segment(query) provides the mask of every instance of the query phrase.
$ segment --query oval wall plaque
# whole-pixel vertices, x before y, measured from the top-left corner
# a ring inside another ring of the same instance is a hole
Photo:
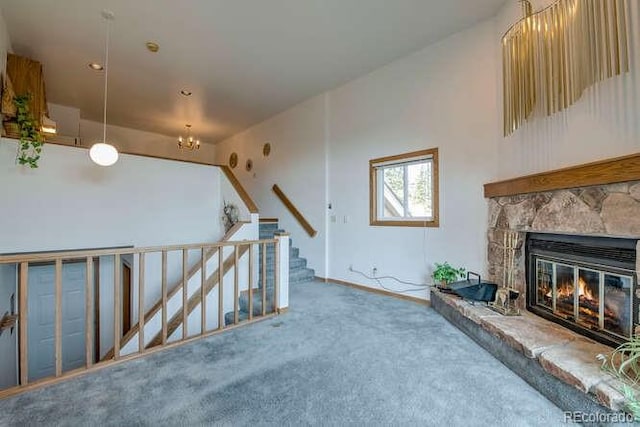
[[[230,155],[229,160],[229,165],[232,169],[236,167],[238,163],[238,157],[237,153],[234,152]]]

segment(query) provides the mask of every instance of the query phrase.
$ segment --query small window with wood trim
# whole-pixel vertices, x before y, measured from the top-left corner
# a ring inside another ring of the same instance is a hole
[[[409,153],[370,160],[370,224],[376,226],[439,227],[438,190],[438,148],[433,148]]]

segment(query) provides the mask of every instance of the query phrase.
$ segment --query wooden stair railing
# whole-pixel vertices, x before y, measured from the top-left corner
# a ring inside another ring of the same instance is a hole
[[[316,237],[317,232],[300,212],[290,200],[284,193],[277,184],[274,184],[272,188],[273,191],[300,224],[310,237]]]
[[[18,298],[19,311],[18,320],[19,352],[18,356],[19,378],[18,385],[0,391],[0,399],[9,396],[131,359],[218,333],[241,324],[248,324],[279,313],[280,264],[279,259],[280,248],[288,249],[286,235],[276,235],[274,239],[249,240],[133,248],[129,247],[0,255],[0,265],[10,264],[17,266]],[[41,369],[30,375],[29,354],[37,353],[38,349],[29,345],[28,331],[32,321],[37,326],[39,321],[38,312],[30,313],[28,303],[30,267],[45,263],[56,271],[51,279],[55,294],[51,316],[55,326],[51,351],[54,363],[50,373],[41,374]],[[84,284],[85,365],[72,369],[66,369],[64,363],[65,346],[62,324],[65,315],[63,299],[63,263],[84,264],[85,275]],[[94,259],[103,256],[113,256],[113,305],[114,321],[112,326],[105,326],[106,334],[113,334],[115,344],[110,359],[100,361],[95,357],[96,331],[96,307]],[[120,261],[123,256],[133,256],[139,267],[138,306],[140,315],[138,321],[138,350],[122,349],[122,325],[120,315],[123,311],[123,286]],[[145,259],[148,254],[162,254],[162,336],[155,334],[149,345],[144,345],[145,319],[151,317],[153,313],[144,313],[145,301]],[[166,260],[167,254],[179,250],[182,254],[182,295],[176,294],[180,290],[174,290],[175,299],[181,296],[181,306],[168,322],[167,303]],[[255,247],[262,245],[262,277],[266,278],[266,247],[271,244],[275,245],[273,300],[273,311],[266,313],[267,287],[263,285],[256,288],[256,270]],[[187,266],[189,251],[199,251],[200,285],[190,295],[187,291],[189,271],[195,271]],[[254,297],[249,298],[247,312],[239,299],[260,292],[262,296],[262,307],[257,312],[253,310]],[[216,286],[219,291],[216,311],[207,313],[208,296]],[[195,309],[200,306],[200,328],[189,332],[189,314],[196,315]],[[212,274],[207,274],[206,259],[217,252],[217,267]],[[226,273],[231,271],[233,278],[233,292],[226,292],[228,283],[223,281]],[[224,303],[233,300],[233,321],[226,316]],[[217,316],[218,327],[209,329],[206,324]],[[241,283],[242,278],[248,268],[248,283]],[[7,327],[10,322],[3,318],[0,327]],[[175,333],[182,323],[183,330],[181,336]],[[166,338],[172,333],[175,339],[168,343]],[[226,248],[232,249],[232,253],[224,256]],[[248,290],[240,291],[245,285]]]
[[[183,310],[178,310],[172,317],[168,323],[166,339],[168,339],[177,329],[183,322]],[[204,296],[208,296],[211,291],[218,285],[220,276],[219,269],[216,269],[211,276],[206,282]],[[202,292],[195,292],[189,299],[187,303],[187,315],[190,315],[197,306],[201,303],[203,295]],[[235,266],[235,254],[231,253],[223,263],[223,276]],[[149,343],[144,348],[150,348],[162,344],[163,340],[163,331],[159,331]],[[238,253],[238,257],[242,257],[248,250],[248,246],[242,246]]]
[[[146,324],[160,311],[163,305],[163,299],[161,296],[156,303],[145,313],[144,322]],[[124,348],[139,331],[139,324],[137,321],[121,339],[120,348]],[[221,241],[228,241],[243,225],[249,223],[241,221],[233,225],[225,234]],[[182,290],[183,282],[181,277],[178,282],[174,285],[168,293],[166,298],[169,300]],[[202,262],[198,262],[188,270],[186,277],[187,282],[200,270]],[[206,252],[205,259],[205,263],[218,253],[218,248],[212,248]],[[101,359],[101,361],[113,358],[114,352],[114,348],[111,348]]]
[[[228,166],[224,165],[219,165],[219,167],[223,172],[238,194],[247,207],[250,213],[258,213],[258,209],[256,205],[239,181]]]

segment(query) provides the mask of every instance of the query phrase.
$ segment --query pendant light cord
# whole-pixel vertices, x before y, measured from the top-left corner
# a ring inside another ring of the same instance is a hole
[[[105,67],[104,90],[104,95],[103,118],[103,143],[106,143],[107,123],[107,98],[108,84],[109,62],[109,53],[110,31],[110,22],[112,18],[105,16],[106,26],[105,56]]]

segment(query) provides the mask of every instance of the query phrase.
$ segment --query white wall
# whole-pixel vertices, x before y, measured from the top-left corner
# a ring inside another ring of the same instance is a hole
[[[309,267],[314,268],[319,276],[325,276],[325,244],[327,237],[325,218],[326,197],[325,192],[325,103],[323,95],[311,99],[221,143],[216,146],[216,163],[221,164],[228,164],[229,155],[234,151],[239,154],[239,164],[233,171],[258,206],[261,217],[277,217],[281,227],[292,233],[293,244],[301,249],[301,256],[308,258]],[[274,183],[279,186],[318,232],[314,238],[309,237],[303,229],[275,195],[272,190]],[[267,142],[271,144],[271,153],[267,158],[262,155],[263,145]],[[253,159],[253,169],[250,173],[245,170],[246,159]]]
[[[631,12],[629,19],[631,28],[630,33],[631,72],[599,83],[587,90],[581,99],[567,110],[549,117],[537,117],[506,138],[500,137],[498,168],[496,178],[502,179],[555,169],[638,152],[640,148],[640,42],[640,1],[629,1]],[[518,2],[510,2],[505,4],[496,19],[495,44],[499,41],[503,33],[522,16]],[[539,10],[553,0],[532,0],[535,10]],[[500,102],[499,134],[502,135],[502,106]],[[502,68],[498,67],[496,81],[502,82]],[[502,99],[502,87],[499,86],[499,99]],[[501,61],[501,53],[497,51],[497,61]]]
[[[487,21],[330,92],[329,193],[338,222],[330,224],[330,277],[377,287],[378,284],[349,271],[350,265],[369,274],[375,265],[379,275],[391,275],[410,282],[431,283],[432,263],[445,261],[482,273],[485,266],[486,209],[481,186],[492,177],[495,166],[496,120],[495,42],[493,21]],[[433,147],[439,147],[440,185],[440,228],[374,227],[369,225],[369,195],[368,160]],[[384,280],[385,287],[404,291],[413,287]],[[407,294],[423,297],[427,295],[425,289]]]
[[[99,167],[89,160],[87,150],[53,145],[45,145],[39,169],[31,170],[15,165],[15,141],[2,139],[0,146],[0,180],[3,184],[0,190],[0,218],[4,218],[0,225],[0,253],[133,245],[138,246],[192,243],[218,240],[222,235],[219,220],[221,209],[219,193],[219,170],[215,167],[153,159],[123,154],[117,164],[108,168]]]
[[[428,282],[433,262],[446,261],[482,272],[485,264],[486,207],[482,194],[482,184],[494,177],[497,131],[496,47],[494,22],[488,21],[334,90],[311,99],[218,145],[218,162],[226,162],[231,151],[238,151],[241,166],[247,158],[254,158],[255,176],[240,171],[238,177],[256,200],[263,216],[275,216],[279,218],[318,275],[378,287],[377,283],[349,271],[349,265],[369,273],[375,265],[379,275],[392,275],[401,279],[421,283]],[[439,146],[441,177],[440,197],[441,227],[433,229],[395,227],[373,227],[369,225],[369,196],[368,161],[373,158],[402,153]],[[269,189],[277,182],[321,233],[311,242],[282,208]],[[264,142],[271,142],[273,149],[272,158],[262,159],[261,149]],[[385,280],[385,287],[404,291],[408,286]],[[425,298],[428,292],[422,289],[409,294]],[[333,214],[336,218],[335,224],[329,220]],[[326,209],[328,203],[332,203],[332,211]]]

